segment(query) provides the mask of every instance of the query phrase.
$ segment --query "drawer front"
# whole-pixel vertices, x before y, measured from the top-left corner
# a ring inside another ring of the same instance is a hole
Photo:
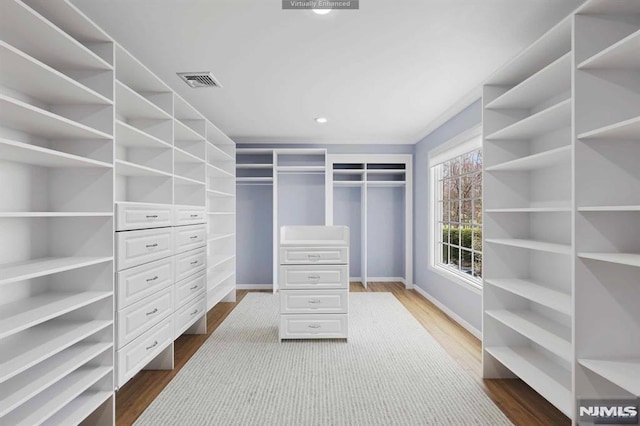
[[[281,289],[348,289],[349,281],[348,265],[288,265],[284,266],[280,266],[279,277],[279,284]]]
[[[205,207],[181,206],[175,206],[174,215],[174,224],[178,226],[184,225],[201,224],[206,223],[206,212]]]
[[[280,339],[304,339],[327,338],[348,338],[348,314],[296,314],[294,315],[280,315]]]
[[[168,316],[173,312],[173,288],[169,287],[130,306],[117,312],[118,347],[121,348]]]
[[[161,228],[155,229],[121,232],[117,233],[117,269],[121,270],[136,266],[173,255],[172,232],[172,228]]]
[[[175,299],[176,301],[175,306],[180,307],[199,295],[203,294],[206,290],[207,283],[206,282],[206,274],[203,272],[176,283],[175,286]]]
[[[175,253],[179,253],[194,249],[206,245],[206,225],[193,225],[189,226],[179,227],[174,228]]]
[[[118,386],[121,387],[164,349],[173,342],[173,335],[174,325],[171,316],[145,333],[129,345],[122,349],[117,351],[117,368]]]
[[[305,291],[293,290],[284,290],[280,292],[280,310],[281,314],[294,313],[314,313],[345,314],[348,312],[348,290],[309,290]]]
[[[117,273],[117,303],[118,309],[122,309],[174,283],[173,258],[167,258],[152,262],[142,265]]]
[[[310,248],[288,247],[282,247],[280,250],[280,264],[344,264],[348,263],[348,247]]]
[[[203,296],[188,304],[179,310],[174,314],[175,332],[175,338],[179,337],[183,333],[195,322],[205,314],[206,314],[206,298]]]
[[[150,205],[122,203],[116,203],[116,230],[120,231],[173,226],[173,207],[169,205]]]
[[[205,269],[206,267],[206,250],[202,248],[180,254],[175,257],[175,281],[177,282]]]

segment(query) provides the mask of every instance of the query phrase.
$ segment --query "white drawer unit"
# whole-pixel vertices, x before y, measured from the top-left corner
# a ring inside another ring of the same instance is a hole
[[[121,348],[126,345],[166,317],[173,313],[173,288],[169,287],[161,291],[135,303],[117,312],[117,339],[118,347]]]
[[[206,211],[204,207],[186,206],[174,206],[174,225],[179,226],[186,225],[201,224],[206,223]]]
[[[282,265],[279,270],[279,281],[281,289],[348,289],[349,281],[349,274],[348,265]]]
[[[348,247],[282,247],[280,250],[280,264],[346,264],[348,261]]]
[[[349,229],[343,226],[286,226],[281,228],[280,239],[280,266],[277,286],[280,290],[280,322],[279,333],[280,339],[299,339],[348,338],[348,312],[349,268],[348,261]]]
[[[198,272],[203,271],[206,267],[206,249],[202,248],[186,252],[175,256],[175,281],[178,282]]]
[[[180,253],[197,248],[202,247],[206,245],[206,225],[192,225],[188,226],[174,227],[175,254]]]
[[[116,231],[144,229],[149,228],[167,227],[173,225],[173,206],[169,205],[134,203],[116,203]]]
[[[132,268],[117,273],[117,308],[122,309],[162,289],[173,285],[174,281],[173,258],[169,257]]]
[[[173,317],[170,316],[149,330],[127,346],[117,351],[117,374],[118,386],[121,387],[170,344],[174,341],[174,330]]]
[[[317,290],[311,291],[281,290],[280,303],[280,311],[282,314],[315,313],[346,314],[348,311],[348,290]]]
[[[175,284],[175,304],[177,309],[199,295],[204,294],[207,286],[206,281],[206,273],[202,272],[194,276],[192,276]]]
[[[177,338],[196,322],[201,317],[206,314],[206,298],[204,294],[195,300],[176,311],[174,315],[175,331],[175,337]]]
[[[157,229],[151,229],[121,232],[117,232],[117,266],[118,270],[122,270],[173,255],[173,233],[172,228],[159,228]]]

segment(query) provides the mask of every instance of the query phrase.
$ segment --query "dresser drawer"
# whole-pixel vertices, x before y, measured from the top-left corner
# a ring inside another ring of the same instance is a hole
[[[207,285],[205,272],[203,272],[176,283],[175,286],[175,298],[176,302],[175,305],[177,309],[197,296],[204,293]]]
[[[174,227],[175,253],[179,253],[194,249],[206,245],[206,225],[192,225],[188,226]]]
[[[143,229],[148,228],[167,227],[173,225],[173,206],[169,205],[141,204],[135,203],[116,203],[116,231]]]
[[[206,248],[201,248],[176,255],[175,260],[175,281],[178,282],[198,272],[203,271],[206,267]]]
[[[174,223],[176,226],[197,224],[201,224],[206,223],[206,212],[205,207],[183,206],[174,206]]]
[[[348,290],[307,290],[303,291],[297,290],[282,290],[280,293],[280,314],[308,313],[321,313],[346,314],[348,311]]]
[[[346,247],[309,248],[297,247],[281,247],[280,252],[280,264],[346,264],[348,261],[348,248]]]
[[[179,337],[183,333],[201,317],[206,314],[206,299],[204,295],[198,298],[177,311],[174,315],[175,331],[175,338]]]
[[[117,312],[117,326],[118,334],[117,336],[118,348],[121,348],[165,318],[173,312],[173,288],[169,287],[160,291]]]
[[[121,387],[155,357],[173,342],[174,325],[172,320],[172,316],[169,317],[145,333],[133,342],[125,347],[117,351],[117,368],[118,386]]]
[[[281,289],[348,289],[349,283],[348,265],[286,265],[279,268],[279,285]]]
[[[292,315],[280,315],[280,339],[302,339],[325,338],[348,338],[348,314],[294,314]]]
[[[122,271],[117,273],[117,305],[118,309],[122,309],[174,283],[173,258],[169,257]]]
[[[172,232],[172,228],[160,228],[154,229],[121,232],[117,232],[117,270],[121,270],[136,266],[173,255]]]

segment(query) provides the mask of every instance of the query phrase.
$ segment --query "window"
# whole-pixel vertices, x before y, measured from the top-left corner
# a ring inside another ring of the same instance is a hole
[[[482,153],[480,136],[477,136],[461,142],[448,144],[437,152],[430,156],[432,213],[431,218],[431,266],[440,272],[451,274],[460,280],[479,288],[482,282]]]

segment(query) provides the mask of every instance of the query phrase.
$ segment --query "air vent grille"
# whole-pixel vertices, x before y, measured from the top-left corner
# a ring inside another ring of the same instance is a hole
[[[184,72],[176,74],[192,88],[196,88],[213,87],[221,88],[221,85],[210,72]]]

